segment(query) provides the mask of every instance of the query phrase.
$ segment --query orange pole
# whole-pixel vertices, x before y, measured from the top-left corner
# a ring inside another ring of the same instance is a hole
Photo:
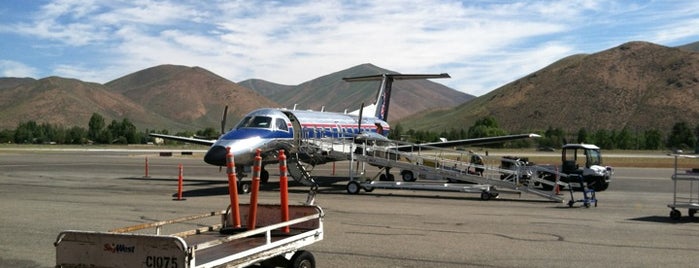
[[[176,201],[177,200],[182,200],[183,182],[183,165],[181,164],[179,164],[178,171],[179,169],[178,182],[178,193]]]
[[[247,230],[254,230],[256,226],[257,211],[258,199],[258,195],[260,183],[261,165],[261,150],[257,148],[253,167],[253,171],[250,200],[250,204],[249,208]]]
[[[280,186],[281,208],[281,219],[283,223],[289,220],[288,195],[288,185],[287,168],[286,157],[283,150],[279,150],[279,154],[280,180]],[[289,226],[284,226],[286,227],[282,227],[282,232],[287,233],[291,232]]]
[[[240,228],[241,224],[239,208],[238,195],[237,184],[238,182],[235,168],[233,155],[230,151],[231,147],[227,147],[227,171],[229,186],[229,193],[231,205],[231,222],[234,228]]]

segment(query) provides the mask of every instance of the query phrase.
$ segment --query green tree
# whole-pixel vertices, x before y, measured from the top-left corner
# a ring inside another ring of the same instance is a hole
[[[663,143],[662,138],[662,134],[659,130],[655,129],[651,129],[644,131],[643,136],[644,136],[644,140],[642,149],[651,150],[655,150],[660,149]]]
[[[667,142],[667,146],[671,148],[682,148],[680,149],[694,148],[696,144],[697,139],[692,130],[686,122],[677,122],[673,127],[671,132],[668,137]]]
[[[506,135],[506,131],[500,128],[495,118],[491,116],[487,116],[476,121],[473,126],[469,127],[468,134],[468,138],[473,138],[490,137],[495,136]]]
[[[89,121],[88,126],[88,138],[94,141],[99,141],[102,135],[102,132],[105,126],[105,121],[103,117],[99,114],[97,113],[93,113]]]
[[[589,142],[589,136],[588,131],[584,128],[580,128],[577,135],[577,143],[584,143]]]
[[[14,142],[15,130],[5,129],[1,131],[0,132],[0,143],[9,143]]]

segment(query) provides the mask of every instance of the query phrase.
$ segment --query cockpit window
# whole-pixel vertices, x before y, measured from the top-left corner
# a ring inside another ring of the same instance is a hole
[[[240,122],[236,127],[236,129],[243,127],[247,127],[246,126],[250,120],[252,118],[249,116],[247,117],[246,117],[242,120]]]
[[[255,116],[247,127],[256,128],[271,128],[272,117],[259,116]]]
[[[277,118],[275,122],[276,128],[279,130],[288,131],[287,125],[285,121],[281,118]]]

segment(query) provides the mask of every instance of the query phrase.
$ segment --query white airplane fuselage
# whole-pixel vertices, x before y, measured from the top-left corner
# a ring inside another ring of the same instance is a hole
[[[278,150],[283,149],[289,152],[296,152],[301,145],[311,140],[327,138],[336,139],[350,139],[360,133],[373,132],[386,136],[390,130],[388,123],[376,117],[363,117],[359,125],[359,116],[341,113],[264,108],[250,112],[232,129],[223,135],[210,147],[204,158],[205,162],[212,165],[225,166],[226,162],[227,148],[230,148],[236,166],[252,166],[257,148],[261,150],[263,165],[276,161]],[[303,159],[298,159],[313,164],[320,164],[339,160],[329,156],[325,158]]]

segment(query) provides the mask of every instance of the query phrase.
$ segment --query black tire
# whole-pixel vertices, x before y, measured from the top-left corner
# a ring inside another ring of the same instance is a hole
[[[492,195],[488,192],[487,191],[483,191],[481,194],[481,200],[487,201],[491,199]]]
[[[688,210],[688,214],[690,217],[694,217],[697,211],[697,209],[690,209]]]
[[[244,181],[239,181],[238,184],[237,191],[238,189],[238,194],[247,194],[249,193],[251,189],[251,185],[250,182]]]
[[[388,177],[388,181],[395,181],[395,176],[393,174],[389,174]]]
[[[593,188],[596,191],[604,191],[609,188],[609,183],[605,180],[607,179],[603,177],[597,180]]]
[[[260,181],[263,185],[264,184],[268,183],[269,179],[269,172],[267,170],[263,169],[261,171],[260,177]]]
[[[291,259],[288,266],[290,268],[315,268],[315,261],[314,257],[310,252],[301,250],[296,252]]]
[[[411,171],[406,170],[401,173],[402,179],[403,181],[408,182],[412,182],[416,181],[416,177],[415,177],[413,172]]]
[[[671,219],[675,220],[679,220],[681,217],[681,212],[679,210],[673,209],[672,209],[669,216],[670,216]]]
[[[361,188],[360,184],[356,181],[351,181],[347,184],[346,189],[349,194],[357,194],[359,193]]]

